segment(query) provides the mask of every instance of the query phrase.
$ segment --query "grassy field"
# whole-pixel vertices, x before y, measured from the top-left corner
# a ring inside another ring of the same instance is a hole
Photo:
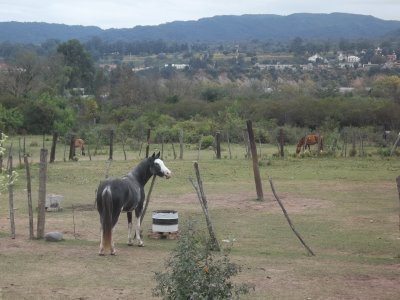
[[[395,179],[400,175],[400,158],[385,159],[375,156],[348,158],[296,158],[288,155],[285,159],[272,158],[272,154],[277,151],[276,147],[263,145],[261,152],[260,170],[263,183],[265,201],[257,201],[251,161],[244,158],[244,148],[238,145],[233,148],[233,159],[229,159],[225,144],[221,160],[215,160],[213,150],[205,150],[200,153],[199,164],[212,218],[219,240],[228,239],[235,240],[231,254],[232,261],[242,266],[242,271],[234,281],[255,284],[255,291],[242,299],[397,299],[400,292],[400,257],[399,202]],[[206,231],[203,215],[194,190],[187,178],[194,177],[193,161],[199,156],[196,149],[187,146],[183,160],[173,160],[172,149],[166,147],[164,154],[166,164],[174,174],[170,180],[157,178],[144,224],[145,248],[126,246],[127,231],[126,216],[122,215],[115,231],[117,256],[97,257],[99,241],[99,225],[98,214],[94,207],[94,195],[97,185],[104,177],[108,167],[110,176],[123,176],[141,159],[138,152],[128,151],[126,162],[121,149],[116,147],[113,160],[109,166],[106,148],[91,160],[86,156],[74,162],[63,162],[63,146],[58,144],[56,162],[48,165],[47,193],[63,194],[63,212],[46,213],[46,231],[63,231],[65,241],[58,243],[47,243],[41,240],[28,240],[25,169],[18,169],[19,178],[14,188],[17,239],[9,238],[8,201],[7,193],[1,194],[0,209],[0,299],[152,299],[152,289],[155,285],[153,273],[164,270],[164,262],[177,241],[151,239],[146,235],[151,229],[151,210],[173,209],[178,211],[180,224],[189,219],[196,220],[199,229]],[[269,175],[273,180],[274,185],[296,228],[317,255],[310,257],[291,231],[271,191],[268,180]],[[31,163],[33,199],[37,204],[39,146],[29,146],[42,143],[40,137],[26,141]],[[14,140],[14,165],[18,166],[17,140]],[[289,147],[288,152],[293,153],[295,147]],[[50,150],[50,142],[46,140],[46,147]],[[161,146],[153,145],[151,151]]]

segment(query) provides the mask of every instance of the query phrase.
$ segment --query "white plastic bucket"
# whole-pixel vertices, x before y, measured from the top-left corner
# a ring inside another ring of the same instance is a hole
[[[169,210],[158,210],[152,212],[152,231],[155,232],[177,232],[178,230],[178,213],[177,211]]]

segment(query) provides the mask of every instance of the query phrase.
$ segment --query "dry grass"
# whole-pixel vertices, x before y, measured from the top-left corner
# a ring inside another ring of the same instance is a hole
[[[273,160],[271,165],[262,165],[261,172],[266,202],[257,202],[250,161],[240,158],[240,148],[236,148],[236,160],[214,160],[212,150],[201,153],[200,168],[212,216],[219,239],[235,239],[231,254],[232,260],[242,266],[242,273],[234,280],[255,283],[256,291],[243,299],[397,299],[400,292],[400,270],[399,207],[395,179],[399,175],[400,163],[398,159],[383,160],[379,158],[349,159],[297,159]],[[63,231],[65,241],[58,243],[47,243],[43,241],[29,241],[24,171],[19,169],[20,177],[15,189],[17,239],[13,240],[8,237],[9,228],[7,195],[1,195],[0,210],[0,299],[152,299],[153,273],[164,269],[164,260],[175,245],[176,241],[145,239],[145,248],[127,247],[126,242],[126,218],[122,214],[115,232],[118,256],[97,257],[99,238],[98,212],[94,209],[94,192],[105,171],[105,156],[89,161],[87,157],[75,162],[65,162],[59,157],[57,162],[48,166],[48,193],[64,194],[63,212],[46,214],[46,231]],[[182,161],[172,159],[172,154],[168,152],[166,162],[175,175],[169,180],[157,179],[148,212],[159,209],[177,209],[180,223],[190,218],[197,220],[200,230],[206,230],[201,210],[188,178],[194,175],[192,160],[198,155],[193,151]],[[298,230],[317,256],[309,257],[289,228],[269,188],[267,176],[273,176],[275,187]],[[138,161],[137,154],[129,153],[133,161],[123,161],[119,151],[110,168],[110,175],[123,175]],[[37,202],[37,163],[32,164],[34,202]],[[149,212],[143,225],[145,234],[151,227],[151,216]]]

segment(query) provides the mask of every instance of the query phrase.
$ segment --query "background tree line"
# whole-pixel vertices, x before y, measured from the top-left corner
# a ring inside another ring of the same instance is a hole
[[[237,61],[228,67],[214,68],[212,56],[204,55],[197,58],[204,65],[179,71],[171,67],[152,69],[137,73],[128,64],[118,64],[115,69],[107,70],[99,67],[88,49],[76,39],[62,43],[49,43],[43,46],[48,50],[38,51],[30,47],[19,47],[6,61],[8,66],[0,71],[0,129],[7,132],[41,134],[57,130],[62,134],[68,131],[87,132],[95,126],[118,127],[133,137],[140,137],[146,128],[154,128],[156,133],[177,140],[179,130],[184,127],[188,133],[188,140],[195,142],[201,136],[211,135],[217,130],[224,130],[230,133],[232,139],[241,139],[244,120],[251,119],[260,130],[260,137],[266,138],[278,125],[312,129],[372,126],[378,131],[399,128],[400,102],[400,77],[396,73],[385,71],[374,73],[366,73],[359,70],[320,70],[309,72],[286,70],[279,72],[271,70],[243,69]],[[338,93],[337,86],[351,85],[357,87],[350,94]]]

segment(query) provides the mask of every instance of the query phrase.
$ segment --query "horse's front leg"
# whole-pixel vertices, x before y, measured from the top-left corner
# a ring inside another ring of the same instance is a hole
[[[135,213],[136,221],[136,229],[135,227],[136,240],[138,241],[138,245],[139,247],[143,247],[144,245],[143,241],[141,237],[141,226],[140,215],[138,216],[137,217]]]
[[[133,244],[132,235],[132,212],[127,211],[129,212],[127,212],[128,228],[128,240],[127,244],[130,246],[134,245]]]

